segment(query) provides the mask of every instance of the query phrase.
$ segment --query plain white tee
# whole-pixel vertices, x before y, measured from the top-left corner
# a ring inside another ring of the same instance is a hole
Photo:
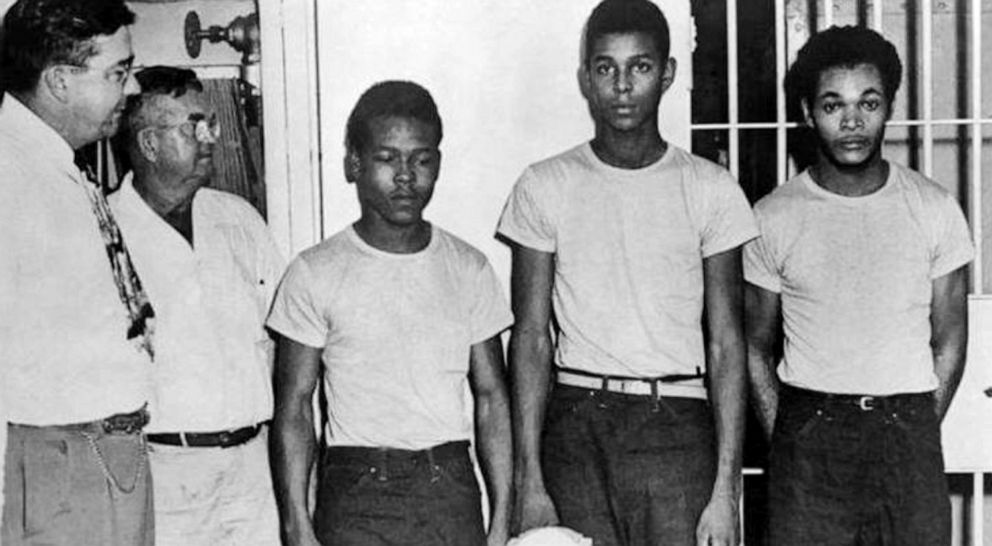
[[[428,247],[414,254],[386,253],[367,244],[349,227],[304,252],[291,263],[277,293],[267,325],[284,336],[308,346],[321,348],[327,398],[328,444],[411,449],[423,449],[449,441],[472,438],[472,413],[465,408],[471,346],[497,335],[512,323],[512,316],[498,279],[482,252],[434,225]]]
[[[783,383],[823,392],[878,395],[932,391],[938,386],[931,349],[930,307],[933,281],[972,261],[975,253],[960,206],[946,190],[915,172],[891,162],[889,178],[881,189],[864,197],[846,197],[824,190],[804,171],[761,200],[755,208],[762,236],[746,246],[744,263],[747,282],[780,294],[785,338],[784,358],[777,371]]]
[[[497,229],[498,234],[528,248],[555,254],[553,305],[560,331],[556,355],[557,365],[599,374],[642,377],[695,373],[706,368],[701,319],[703,308],[703,259],[737,247],[758,234],[743,191],[725,169],[672,145],[660,160],[642,169],[619,169],[601,162],[587,143],[528,167],[518,180],[506,204]],[[666,388],[668,394],[705,399],[707,394],[700,379]]]

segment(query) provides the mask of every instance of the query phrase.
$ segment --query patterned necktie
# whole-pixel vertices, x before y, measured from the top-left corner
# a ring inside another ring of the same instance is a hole
[[[86,181],[82,184],[90,200],[92,209],[98,222],[121,302],[127,310],[130,320],[130,324],[127,330],[127,339],[134,341],[140,350],[144,350],[154,360],[154,353],[152,341],[154,329],[154,311],[144,291],[139,277],[133,265],[118,225],[113,216],[101,187],[90,165],[80,154],[76,154],[75,161]]]

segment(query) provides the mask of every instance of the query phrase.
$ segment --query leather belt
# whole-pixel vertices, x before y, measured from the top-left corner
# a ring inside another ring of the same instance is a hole
[[[149,421],[149,414],[145,406],[133,412],[115,414],[101,420],[60,425],[47,425],[43,426],[14,423],[12,425],[21,427],[39,429],[43,428],[68,432],[82,432],[92,434],[125,435],[133,435],[141,433],[142,429]]]
[[[468,456],[470,443],[464,440],[443,443],[423,450],[411,450],[392,448],[382,448],[344,445],[328,447],[326,453],[329,458],[337,462],[368,462],[381,465],[390,464],[394,465],[407,463],[412,464],[451,460],[459,457]]]
[[[229,448],[244,444],[257,436],[266,423],[260,423],[255,425],[232,430],[212,432],[153,433],[147,435],[147,440],[152,443],[188,447],[210,447]]]
[[[933,403],[933,394],[929,392],[882,395],[847,394],[830,393],[805,389],[783,384],[781,390],[781,398],[804,403],[812,403],[827,404],[844,409],[858,410],[864,412],[869,412],[878,409],[897,409],[901,407],[914,406],[930,407]]]
[[[662,396],[685,396],[687,387],[690,393],[699,387],[675,384],[682,382],[702,379],[706,376],[702,371],[697,369],[697,374],[676,374],[657,377],[648,377],[644,378],[600,375],[584,371],[558,367],[556,371],[556,382],[563,385],[633,395],[651,396],[655,398]]]

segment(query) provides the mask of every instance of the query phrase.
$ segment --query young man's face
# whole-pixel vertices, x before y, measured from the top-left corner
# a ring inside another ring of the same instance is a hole
[[[75,141],[86,144],[111,136],[117,132],[127,96],[138,92],[139,88],[130,73],[133,57],[130,32],[127,27],[122,26],[114,34],[98,36],[93,39],[97,54],[87,60],[86,67],[72,67],[70,71],[72,111]]]
[[[422,221],[422,211],[430,201],[440,168],[440,155],[437,130],[431,125],[416,119],[401,117],[374,118],[369,124],[370,138],[363,151],[350,150],[346,159],[346,172],[348,180],[355,183],[363,215],[373,220],[399,227],[412,226]]]
[[[661,96],[673,81],[675,69],[674,60],[662,58],[654,41],[648,34],[640,32],[601,35],[596,38],[589,52],[589,57],[582,76],[584,92],[596,125],[605,124],[611,129],[623,132],[635,130],[649,124],[656,124]]]
[[[802,103],[806,123],[816,131],[821,157],[841,167],[857,167],[878,159],[890,110],[880,72],[874,65],[860,64],[852,67],[833,67],[821,73],[812,105],[805,98]]]

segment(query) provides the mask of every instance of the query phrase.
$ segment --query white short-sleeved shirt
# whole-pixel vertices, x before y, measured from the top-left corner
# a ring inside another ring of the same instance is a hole
[[[741,189],[725,169],[671,145],[661,160],[643,169],[619,169],[601,162],[587,143],[525,169],[508,200],[498,226],[498,234],[524,246],[555,255],[553,305],[560,332],[556,356],[557,365],[601,374],[643,377],[694,373],[706,367],[701,322],[703,306],[703,259],[739,246],[757,235],[751,211]],[[675,395],[706,398],[702,380],[672,387]]]
[[[778,373],[783,383],[824,392],[877,395],[932,391],[938,385],[931,348],[930,310],[933,281],[972,261],[974,250],[960,206],[947,191],[914,171],[890,162],[890,175],[882,189],[864,197],[846,197],[824,190],[804,171],[761,200],[755,209],[762,236],[746,246],[744,264],[746,281],[780,295],[786,348]]]
[[[157,214],[137,195],[129,175],[109,200],[146,291],[156,310],[156,355],[154,366],[156,397],[148,432],[202,432],[235,429],[271,419],[273,404],[271,381],[271,341],[263,326],[275,289],[285,265],[261,216],[247,202],[235,195],[208,188],[199,189],[192,202],[193,245]]]
[[[300,254],[290,265],[280,285],[267,325],[278,333],[307,346],[322,348],[329,421],[328,443],[338,445],[422,449],[445,442],[471,438],[472,423],[465,399],[471,346],[501,333],[513,320],[504,293],[484,254],[435,225],[427,248],[413,254],[388,253],[367,245],[351,226]]]
[[[135,411],[152,398],[152,364],[147,354],[126,337],[131,320],[119,296],[103,239],[86,190],[84,176],[74,164],[72,149],[60,135],[11,95],[5,95],[0,112],[0,192],[4,197],[0,223],[0,393],[10,422],[34,425],[58,425],[98,420],[117,413]]]

